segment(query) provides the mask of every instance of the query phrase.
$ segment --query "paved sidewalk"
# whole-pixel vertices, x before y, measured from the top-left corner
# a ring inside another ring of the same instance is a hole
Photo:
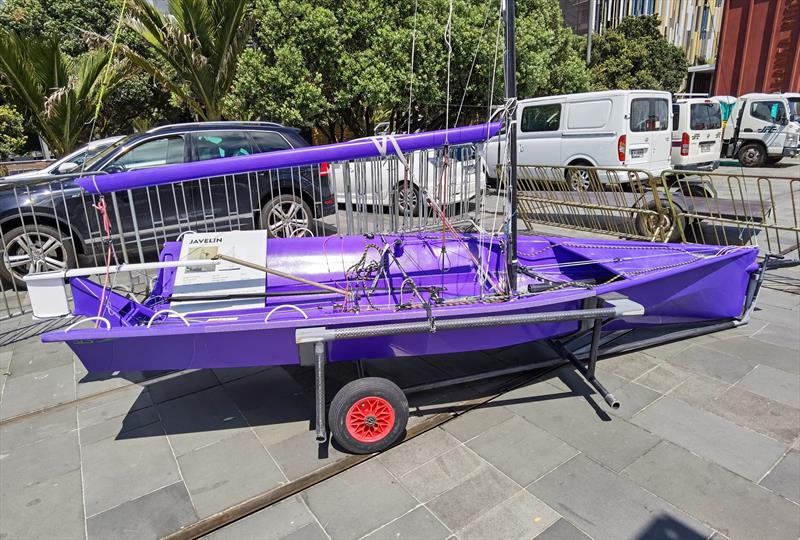
[[[520,388],[308,490],[212,534],[211,538],[513,538],[568,539],[673,538],[794,539],[800,533],[800,284],[800,272],[792,270],[770,276],[770,284],[796,294],[766,288],[750,326],[607,360],[598,365],[599,376],[623,404],[613,413],[571,370],[561,370],[544,382]],[[308,370],[280,368],[202,371],[172,374],[123,373],[102,377],[87,375],[64,346],[46,346],[33,339],[0,349],[0,421],[58,403],[80,401],[0,425],[0,536],[1,540],[55,538],[156,538],[268,489],[286,483],[342,456],[334,447],[321,457],[314,442],[312,377]],[[500,352],[417,359],[402,363],[376,362],[370,365],[371,374],[389,376],[402,385],[524,362],[541,353],[536,347],[517,347]],[[413,397],[413,422],[492,389],[487,382]],[[331,392],[354,376],[352,365],[331,367]]]

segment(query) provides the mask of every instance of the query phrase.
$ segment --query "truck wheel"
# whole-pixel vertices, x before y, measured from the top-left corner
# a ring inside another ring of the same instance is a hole
[[[2,258],[0,265],[0,276],[6,281],[15,285],[18,290],[27,290],[23,277],[28,274],[72,268],[76,267],[76,259],[71,240],[63,240],[58,230],[50,226],[42,225],[25,224],[11,230],[3,235]]]
[[[350,382],[339,391],[332,400],[329,412],[329,424],[333,437],[342,448],[354,454],[364,454],[382,451],[398,441],[405,432],[409,414],[408,402],[405,395],[399,387],[389,380],[375,377],[367,377]]]
[[[738,152],[738,159],[743,166],[748,167],[759,167],[763,166],[766,160],[766,153],[764,149],[761,145],[754,143],[744,145]]]
[[[640,235],[649,239],[653,239],[660,240],[662,234],[667,234],[666,242],[681,242],[683,233],[686,227],[685,217],[681,216],[675,216],[669,208],[669,202],[662,198],[658,209],[655,201],[651,201],[646,205],[646,209],[656,213],[637,213],[635,220],[636,231]]]

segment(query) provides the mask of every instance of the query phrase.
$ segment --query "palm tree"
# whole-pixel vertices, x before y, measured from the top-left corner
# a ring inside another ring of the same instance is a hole
[[[101,92],[102,84],[110,58],[108,53],[102,49],[94,50],[75,58],[70,57],[61,51],[58,40],[54,38],[35,39],[0,30],[0,77],[16,107],[31,121],[35,128],[57,155],[62,155],[71,151],[88,138]],[[105,92],[111,92],[122,81],[124,72],[119,64],[113,64],[110,69]]]
[[[204,120],[217,120],[222,118],[222,101],[232,84],[239,55],[244,49],[256,23],[255,17],[246,14],[246,0],[169,0],[169,14],[162,13],[147,0],[132,0],[126,22],[146,43],[154,59],[147,58],[126,45],[121,45],[120,49],[131,62],[155,78],[192,109],[198,118]]]

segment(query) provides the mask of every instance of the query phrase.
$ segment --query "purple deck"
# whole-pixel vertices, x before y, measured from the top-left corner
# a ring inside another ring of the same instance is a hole
[[[307,286],[283,278],[266,276],[266,292],[288,296],[268,296],[259,309],[193,313],[188,327],[180,319],[164,317],[148,329],[144,323],[155,310],[170,307],[169,301],[158,300],[171,294],[175,270],[162,270],[151,297],[141,305],[115,295],[105,313],[113,328],[85,328],[47,333],[42,341],[67,343],[91,371],[185,369],[290,364],[299,363],[294,331],[300,328],[353,326],[425,321],[430,317],[424,307],[396,308],[411,298],[408,286],[400,296],[403,277],[398,262],[419,288],[442,288],[436,293],[444,303],[432,305],[430,314],[438,320],[579,309],[587,299],[618,292],[646,307],[644,316],[613,321],[612,328],[732,319],[741,315],[750,275],[756,268],[756,249],[541,237],[519,237],[519,260],[538,276],[519,275],[519,294],[510,299],[498,299],[489,285],[481,286],[470,253],[482,261],[494,281],[504,281],[499,240],[464,234],[462,242],[450,236],[444,238],[446,256],[442,257],[442,234],[423,233],[370,238],[359,236],[289,239],[271,239],[267,241],[268,267],[335,286],[358,291],[359,284],[347,281],[346,270],[364,254],[367,244],[391,245],[394,255],[370,300],[359,298],[359,312],[342,309],[342,297],[334,294],[287,295],[310,290]],[[328,357],[333,361],[398,357],[487,349],[571,334],[578,329],[578,321],[388,336],[331,342]],[[98,313],[97,286],[84,279],[73,280],[77,314],[92,315]],[[162,253],[162,260],[175,259],[181,245],[169,242]],[[276,310],[265,324],[265,315],[278,305],[291,304],[301,308],[308,318],[293,309]],[[378,250],[370,249],[367,262],[379,260]],[[551,290],[537,292],[544,282]],[[593,283],[580,287],[576,282]]]

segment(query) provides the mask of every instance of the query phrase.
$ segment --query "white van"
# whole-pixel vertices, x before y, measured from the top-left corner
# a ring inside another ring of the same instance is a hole
[[[719,102],[703,98],[677,99],[673,104],[672,129],[672,150],[671,157],[673,169],[682,170],[693,170],[712,171],[718,168],[721,148],[722,120]]]
[[[621,167],[645,170],[656,176],[670,167],[671,140],[670,121],[671,94],[667,92],[644,90],[613,90],[519,100],[517,113],[518,164],[523,165],[536,165]],[[505,150],[505,134],[499,134],[486,143],[485,158],[488,185],[497,185],[497,162],[502,163]],[[586,170],[567,170],[566,179],[573,190],[591,189],[591,176]]]
[[[798,137],[800,133],[800,124],[790,121],[789,112],[789,103],[784,96],[777,94],[754,94],[745,95],[738,98],[723,131],[722,157],[737,158],[741,165],[747,167],[758,167],[779,162],[783,157],[795,157],[798,153]]]

